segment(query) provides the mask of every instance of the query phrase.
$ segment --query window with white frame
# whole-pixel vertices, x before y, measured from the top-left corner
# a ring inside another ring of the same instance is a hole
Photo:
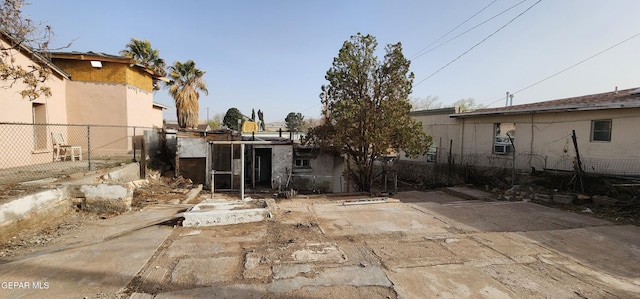
[[[305,168],[306,167],[310,167],[310,163],[309,159],[302,158],[298,158],[296,159],[295,160],[295,167]]]
[[[612,119],[606,119],[604,120],[593,120],[591,123],[591,141],[602,142],[611,142]]]

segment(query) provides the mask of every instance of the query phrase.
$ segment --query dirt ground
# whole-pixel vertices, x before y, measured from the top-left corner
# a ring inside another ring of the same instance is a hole
[[[60,219],[45,223],[41,226],[24,230],[7,242],[0,242],[0,259],[5,259],[16,256],[29,254],[50,245],[54,245],[59,237],[71,234],[80,229],[86,224],[92,222],[99,222],[115,215],[116,214],[104,214],[100,215],[83,211],[77,208]],[[131,214],[149,205],[169,203],[184,197],[184,192],[174,192],[178,190],[187,190],[193,186],[190,180],[181,178],[169,178],[161,177],[157,172],[149,171],[148,176],[149,184],[134,191]],[[0,190],[5,195],[10,194],[14,196],[20,194],[29,194],[38,191],[41,187],[33,185],[3,185]],[[68,180],[69,178],[59,174],[60,180]]]
[[[209,297],[233,297],[240,294],[245,298],[399,298],[422,291],[447,289],[449,284],[476,287],[484,284],[506,289],[486,289],[488,297],[500,297],[502,291],[511,292],[522,296],[557,293],[559,298],[624,298],[625,292],[612,289],[603,290],[589,284],[594,274],[588,271],[576,277],[582,266],[546,249],[558,245],[554,238],[546,248],[540,246],[550,234],[575,226],[577,230],[568,231],[569,237],[582,232],[580,220],[568,226],[557,218],[542,219],[550,212],[529,203],[511,203],[466,201],[434,192],[428,202],[417,195],[414,208],[401,204],[351,206],[348,210],[336,207],[339,203],[352,198],[315,195],[301,195],[294,199],[278,199],[273,221],[204,228],[181,227],[179,221],[163,223],[168,235],[123,291],[94,293],[89,298],[147,298],[134,296],[142,294],[158,294],[158,298],[185,298],[203,295],[189,292],[210,288]],[[0,265],[70,240],[82,233],[84,226],[101,227],[100,223],[110,224],[115,215],[97,215],[75,210],[59,221],[40,228],[24,231],[9,242],[0,245]],[[134,216],[139,211],[179,202],[193,185],[188,179],[160,177],[157,173],[149,172],[149,183],[135,191],[132,211],[120,216]],[[555,206],[570,210],[578,217],[583,217],[585,206]],[[400,201],[411,203],[414,194],[410,191],[397,194]],[[238,199],[238,194],[215,193],[215,198]],[[273,198],[270,193],[246,194],[254,199]],[[296,286],[296,283],[336,282],[330,285]],[[501,220],[506,226],[492,226],[499,215],[511,215]],[[531,214],[537,224],[517,220]],[[511,212],[491,215],[491,210],[508,208]],[[203,191],[195,202],[211,197],[209,192]],[[550,233],[541,234],[537,229],[521,228],[537,226]],[[351,284],[343,284],[339,279],[349,279]],[[603,215],[594,207],[593,215]],[[419,282],[430,280],[431,287]],[[595,231],[600,224],[589,224]],[[605,218],[615,216],[604,212]],[[532,243],[526,238],[537,239]],[[609,213],[621,211],[613,209]]]
[[[7,242],[0,243],[0,259],[4,259],[31,253],[56,242],[57,237],[70,234],[79,229],[89,222],[97,222],[116,215],[100,215],[84,212],[76,208],[73,212],[62,218],[39,227],[24,230]],[[157,171],[149,171],[147,176],[150,183],[134,191],[131,213],[151,205],[174,203],[183,198],[185,193],[193,187],[193,183],[189,180],[181,177],[175,178],[161,176]],[[575,204],[565,205],[556,204],[533,200],[538,204],[579,213],[586,211],[595,217],[607,220],[617,224],[624,225],[628,224],[640,226],[640,206],[636,201],[632,204],[623,204],[611,206],[604,206],[596,205],[587,200]],[[274,233],[269,236],[294,236],[299,239],[275,240],[268,241],[274,243],[294,243],[304,236],[304,231],[312,231],[317,228],[317,224],[311,218],[289,227],[274,227],[270,228]],[[3,199],[8,199],[19,195],[28,194],[38,191],[41,187],[30,185],[9,184],[0,186],[0,205]],[[101,164],[97,172],[122,163],[119,159]],[[307,196],[309,202],[313,203],[314,199],[319,202],[333,198],[320,195]],[[271,193],[262,192],[246,195],[255,198],[271,197]],[[56,173],[59,182],[70,179],[68,173]],[[401,188],[403,192],[412,191],[408,188]],[[340,200],[348,200],[350,197],[340,197]],[[205,195],[211,193],[205,190],[201,194]],[[228,198],[233,198],[234,194],[229,194]],[[223,193],[215,196],[227,196]],[[205,196],[197,200],[202,200]]]
[[[323,275],[317,269],[341,271],[345,269],[388,269],[389,265],[396,270],[397,279],[410,281],[415,279],[402,273],[410,265],[395,265],[394,251],[405,255],[431,259],[445,265],[450,262],[441,259],[450,253],[435,251],[430,242],[419,244],[406,232],[391,232],[387,235],[378,233],[373,240],[369,234],[333,235],[322,230],[319,219],[307,209],[336,201],[344,201],[352,198],[317,195],[302,195],[295,199],[277,199],[279,209],[273,214],[279,221],[268,221],[258,224],[242,224],[213,229],[205,229],[196,233],[201,240],[195,243],[184,242],[189,235],[194,234],[194,229],[182,227],[178,219],[166,224],[174,229],[144,267],[122,292],[96,294],[95,298],[127,298],[134,294],[163,294],[198,288],[204,285],[214,285],[221,283],[215,279],[224,280],[224,285],[268,285],[276,279],[286,280],[288,268],[279,265],[298,265],[296,279],[314,280]],[[77,208],[62,218],[21,232],[8,241],[0,244],[0,265],[62,244],[77,235],[81,235],[84,227],[98,225],[117,215],[101,215],[84,212]],[[131,215],[148,207],[179,203],[194,185],[190,180],[182,178],[167,178],[154,171],[147,171],[148,184],[134,190]],[[322,298],[327,297],[398,298],[397,288],[382,285],[334,286],[293,289],[284,289],[262,298]],[[568,205],[561,205],[533,200],[537,204],[570,211],[577,214],[587,214],[619,224],[640,225],[640,210],[636,205],[624,204],[609,206],[598,206],[587,200]],[[39,187],[31,185],[6,184],[0,187],[0,202],[14,196],[37,191]],[[505,281],[511,275],[518,275],[518,271],[497,265],[483,268],[484,274]],[[323,252],[322,259],[313,271],[300,266],[296,258],[313,259],[313,253]],[[558,272],[543,274],[547,271],[557,271],[546,266],[543,261],[527,265],[536,268],[537,275],[562,275]],[[273,193],[266,191],[246,194],[254,199],[273,198]],[[216,193],[216,198],[238,199],[235,193]],[[205,189],[192,203],[196,203],[211,196]],[[57,174],[57,182],[71,179],[72,174]],[[204,248],[201,244],[210,244],[223,241],[220,248]],[[201,270],[182,276],[173,273],[183,273],[193,267]],[[339,230],[346,229],[339,221],[330,228]],[[483,242],[475,239],[460,241],[457,237],[452,242]],[[468,234],[453,228],[448,228],[452,232]],[[225,269],[223,273],[213,269],[221,266]],[[592,290],[577,284],[577,288]],[[381,264],[381,260],[387,260],[386,266]],[[256,294],[265,294],[260,290],[256,290]],[[593,290],[592,295],[602,295]],[[514,288],[519,287],[514,280]]]

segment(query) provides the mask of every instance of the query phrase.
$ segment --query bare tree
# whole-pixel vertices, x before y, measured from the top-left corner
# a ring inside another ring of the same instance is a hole
[[[442,103],[438,101],[440,99],[436,96],[431,96],[429,95],[423,98],[411,97],[410,96],[410,101],[412,106],[411,111],[424,110],[435,109],[442,108]]]
[[[23,98],[34,100],[42,96],[48,97],[52,95],[51,89],[45,84],[51,73],[51,66],[47,55],[53,34],[51,26],[41,23],[37,23],[23,16],[22,11],[23,6],[27,4],[24,0],[2,0],[0,4],[0,80],[4,82],[0,88],[12,88],[17,83],[23,83],[23,90],[19,92]],[[18,63],[17,56],[20,52],[31,59],[32,63],[24,65]],[[68,45],[59,49],[70,47],[70,42]]]
[[[455,107],[459,107],[461,111],[465,111],[467,112],[486,108],[486,105],[475,102],[477,101],[473,98],[469,98],[465,99],[464,98],[457,101],[452,104]]]
[[[217,129],[222,126],[223,122],[224,114],[218,113],[216,113],[211,120],[210,119],[208,123],[210,127],[210,128],[214,130]]]

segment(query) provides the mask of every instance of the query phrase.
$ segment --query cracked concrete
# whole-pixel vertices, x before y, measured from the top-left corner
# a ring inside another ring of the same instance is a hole
[[[468,200],[438,192],[407,192],[393,197],[403,202],[345,206],[339,198],[282,200],[273,206],[274,218],[266,221],[222,226],[191,228],[187,227],[161,228],[162,234],[152,240],[135,233],[125,234],[119,242],[121,257],[75,253],[72,265],[54,264],[68,272],[61,281],[51,276],[53,270],[39,271],[33,266],[53,258],[46,254],[0,265],[0,279],[25,279],[50,282],[52,286],[49,290],[0,290],[1,297],[44,296],[50,298],[128,296],[132,298],[324,298],[328,297],[361,298],[630,298],[640,296],[640,229],[635,226],[620,226],[585,215],[523,202],[491,202]],[[135,222],[135,218],[120,218],[104,230],[127,231],[123,227]],[[106,250],[112,246],[109,242],[94,242],[84,250]],[[120,277],[120,281],[100,279],[92,273],[97,271],[111,278]],[[144,245],[149,249],[137,249],[138,256],[124,253]],[[62,249],[58,254],[70,254],[74,252]],[[90,239],[91,233],[80,239]]]

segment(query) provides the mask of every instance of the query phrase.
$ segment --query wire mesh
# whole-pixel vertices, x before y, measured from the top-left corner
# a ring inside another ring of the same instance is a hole
[[[0,172],[0,184],[11,184],[47,178],[63,176],[78,172],[92,170],[108,164],[113,164],[116,160],[121,163],[124,157],[135,160],[135,154],[143,137],[145,127],[49,124],[0,123]]]
[[[400,179],[416,182],[421,182],[433,185],[444,184],[469,183],[474,178],[489,178],[489,182],[482,182],[490,185],[505,188],[510,185],[511,177],[515,173],[529,172],[533,170],[540,171],[557,171],[570,173],[576,171],[577,163],[576,157],[569,155],[551,156],[525,152],[508,153],[504,154],[480,153],[456,154],[455,150],[451,151],[447,148],[440,148],[418,160],[408,160],[402,161],[402,166],[399,173]],[[640,176],[640,159],[621,159],[586,156],[581,156],[580,160],[583,172],[595,175],[602,175],[632,177]]]
[[[577,165],[577,161],[576,157],[570,155],[552,156],[544,156],[539,154],[526,152],[518,152],[514,155],[511,153],[502,154],[484,153],[471,153],[460,155],[444,147],[438,149],[434,152],[424,156],[419,162],[425,162],[439,164],[446,164],[450,163],[456,165],[473,166],[511,169],[515,165],[515,169],[519,171],[527,171],[533,168],[537,170],[546,170],[575,171]],[[636,176],[640,175],[640,159],[624,159],[581,156],[582,170],[587,173],[600,174],[630,176]]]

